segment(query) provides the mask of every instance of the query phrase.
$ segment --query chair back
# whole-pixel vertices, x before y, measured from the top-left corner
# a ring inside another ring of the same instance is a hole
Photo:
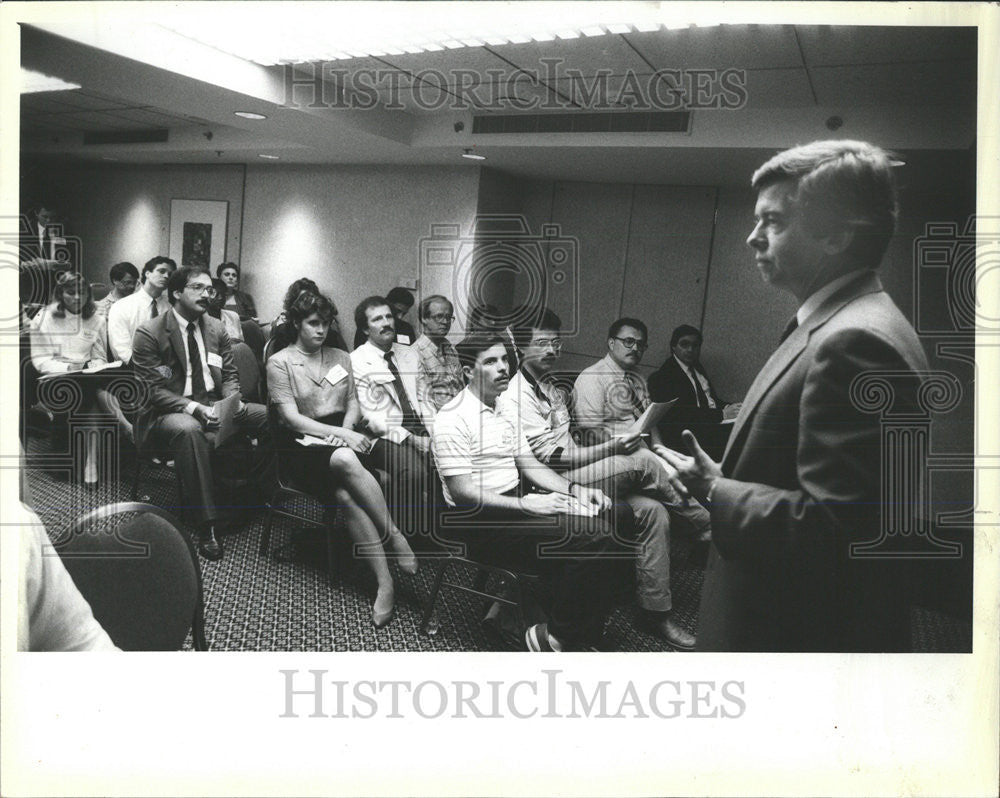
[[[259,403],[261,399],[261,370],[258,359],[249,346],[243,342],[237,342],[232,345],[232,352],[234,361],[238,374],[238,379],[243,401]]]
[[[263,362],[266,339],[263,331],[257,323],[251,319],[241,320],[241,327],[243,334],[244,342],[250,347],[258,361]]]
[[[190,630],[196,650],[207,650],[204,631],[202,578],[197,556],[189,537],[181,531],[176,518],[160,508],[139,502],[121,502],[100,507],[78,518],[54,545],[77,587],[90,604],[95,617],[120,649],[134,651],[180,650]]]

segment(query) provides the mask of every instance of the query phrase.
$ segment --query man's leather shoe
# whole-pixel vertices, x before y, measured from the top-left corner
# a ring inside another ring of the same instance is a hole
[[[222,560],[223,554],[223,548],[216,538],[212,526],[205,531],[199,534],[198,552],[206,559],[212,561]]]
[[[664,639],[673,649],[680,651],[690,651],[694,649],[697,639],[675,621],[670,613],[647,613],[645,625],[649,631]]]

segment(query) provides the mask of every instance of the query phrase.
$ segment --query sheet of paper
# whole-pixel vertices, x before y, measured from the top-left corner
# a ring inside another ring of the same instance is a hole
[[[666,402],[655,402],[650,404],[639,418],[635,421],[630,429],[630,432],[648,433],[655,428],[664,415],[677,400],[676,398]]]
[[[234,435],[237,430],[237,426],[234,420],[234,416],[240,404],[241,398],[239,393],[234,393],[214,403],[214,413],[219,422],[219,427],[215,437],[215,447],[217,448]]]
[[[87,374],[100,372],[109,369],[121,367],[123,364],[121,360],[116,360],[102,365],[85,368],[81,372]]]

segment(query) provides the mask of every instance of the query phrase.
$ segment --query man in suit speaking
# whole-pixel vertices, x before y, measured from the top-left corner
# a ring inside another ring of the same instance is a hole
[[[755,226],[747,240],[764,281],[795,296],[800,304],[779,345],[749,389],[720,464],[709,459],[690,430],[683,433],[690,455],[663,448],[660,453],[678,470],[678,479],[710,508],[713,542],[703,589],[697,639],[700,650],[757,651],[904,651],[909,649],[909,609],[896,576],[901,563],[885,558],[852,556],[851,544],[877,541],[882,525],[881,467],[883,455],[879,415],[859,409],[850,392],[853,380],[872,370],[892,375],[895,411],[916,408],[921,375],[928,365],[916,333],[883,289],[875,272],[894,232],[897,205],[893,166],[885,151],[864,142],[824,140],[779,153],[756,171],[751,182],[758,194]]]
[[[184,266],[174,271],[168,278],[166,288],[171,310],[141,324],[135,332],[132,347],[132,362],[136,375],[148,389],[148,405],[139,415],[136,426],[136,444],[141,448],[148,442],[171,451],[186,501],[191,503],[199,523],[199,552],[209,560],[219,560],[224,554],[215,536],[218,513],[214,500],[211,454],[219,424],[212,407],[216,401],[241,392],[233,359],[230,340],[221,322],[206,314],[213,287],[211,275],[201,267]],[[266,431],[267,415],[263,405],[240,402],[233,421],[252,437],[262,436]]]

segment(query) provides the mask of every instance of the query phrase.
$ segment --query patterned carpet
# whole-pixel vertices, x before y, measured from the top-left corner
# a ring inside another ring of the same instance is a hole
[[[276,517],[272,534],[272,555],[264,558],[257,553],[264,527],[264,512],[262,507],[244,508],[245,521],[223,537],[225,556],[220,562],[201,561],[205,595],[206,636],[211,650],[231,651],[487,651],[522,650],[520,641],[504,637],[481,623],[487,608],[486,600],[444,588],[436,604],[437,633],[423,636],[419,629],[423,608],[431,588],[432,569],[425,562],[415,577],[395,571],[397,614],[389,625],[376,631],[370,620],[376,585],[363,564],[351,561],[348,547],[342,546],[335,574],[327,573],[325,544],[321,529],[298,528],[294,521]],[[47,438],[32,435],[28,444],[28,483],[33,505],[54,540],[79,515],[103,504],[130,500],[131,460],[122,460],[120,479],[118,463],[108,465],[112,475],[93,491],[72,483],[64,456],[52,455]],[[696,633],[698,601],[703,574],[688,539],[672,541],[674,615],[687,630]],[[971,624],[931,610],[916,609],[912,615],[915,646],[918,651],[967,651],[971,645]],[[608,648],[628,652],[670,651],[665,643],[637,628],[635,604],[626,595],[608,620],[605,632]],[[163,466],[144,469],[138,497],[182,517],[174,471]],[[457,565],[448,577],[471,584],[473,573]],[[318,520],[322,508],[310,501],[296,509]]]

